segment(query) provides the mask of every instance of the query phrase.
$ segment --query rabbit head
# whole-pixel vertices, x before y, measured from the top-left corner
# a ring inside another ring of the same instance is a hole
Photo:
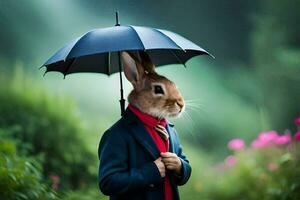
[[[185,105],[184,100],[175,83],[165,77],[160,75],[155,72],[155,66],[152,62],[148,54],[143,51],[139,51],[137,55],[129,52],[122,52],[121,54],[123,62],[124,70],[125,75],[128,81],[130,81],[133,86],[133,89],[128,96],[128,102],[136,107],[141,111],[159,119],[167,117],[176,117],[184,111]]]

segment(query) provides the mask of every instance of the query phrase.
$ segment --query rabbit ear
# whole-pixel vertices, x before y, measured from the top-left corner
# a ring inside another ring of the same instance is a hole
[[[141,63],[145,70],[149,73],[156,73],[155,70],[155,66],[151,60],[151,59],[148,54],[144,51],[139,51],[139,55],[141,59]]]
[[[142,78],[144,72],[143,71],[141,68],[141,64],[133,57],[128,53],[124,51],[120,53],[122,54],[121,55],[123,62],[125,77],[126,75],[127,80],[131,82],[135,89],[137,89]]]

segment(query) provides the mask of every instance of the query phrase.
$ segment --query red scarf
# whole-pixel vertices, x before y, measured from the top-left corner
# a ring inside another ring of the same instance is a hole
[[[154,141],[157,147],[160,152],[167,152],[169,149],[169,140],[164,140],[156,131],[154,127],[158,124],[163,126],[166,127],[167,122],[165,118],[161,119],[156,119],[156,118],[152,116],[142,112],[137,108],[130,104],[129,103],[128,107],[142,122],[147,131],[150,135]],[[172,200],[172,190],[169,178],[167,175],[165,178],[165,200]]]

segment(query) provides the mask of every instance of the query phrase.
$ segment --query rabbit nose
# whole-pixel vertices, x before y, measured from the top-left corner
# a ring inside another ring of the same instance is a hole
[[[184,106],[183,102],[177,101],[176,100],[176,104],[181,108]]]

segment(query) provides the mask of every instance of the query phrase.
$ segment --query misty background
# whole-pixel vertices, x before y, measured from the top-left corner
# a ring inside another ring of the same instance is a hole
[[[38,95],[49,94],[54,95],[52,104],[55,110],[55,99],[63,99],[67,103],[74,104],[74,111],[85,128],[82,135],[90,150],[97,158],[97,149],[102,133],[120,118],[119,98],[119,80],[118,73],[110,76],[88,73],[72,74],[63,79],[63,75],[53,71],[43,76],[45,68],[39,69],[57,50],[73,39],[92,29],[115,26],[115,11],[119,12],[120,25],[133,25],[153,27],[173,31],[189,39],[214,55],[215,59],[205,56],[198,56],[188,61],[185,68],[181,65],[170,65],[158,68],[158,73],[167,77],[176,83],[186,100],[194,101],[192,107],[187,106],[186,112],[179,119],[172,119],[183,143],[195,162],[202,162],[201,155],[208,154],[207,158],[220,159],[228,154],[227,143],[231,138],[240,137],[249,142],[261,131],[276,130],[281,133],[294,132],[293,119],[300,115],[300,60],[299,13],[300,1],[296,0],[281,1],[277,0],[228,1],[206,0],[168,1],[164,0],[156,1],[133,0],[129,1],[113,0],[66,0],[62,1],[56,0],[0,0],[0,70],[3,86],[18,78],[20,89],[35,96],[34,90],[43,90]],[[124,77],[125,97],[133,88]],[[23,80],[31,83],[23,87]],[[2,119],[6,118],[2,112]]]

